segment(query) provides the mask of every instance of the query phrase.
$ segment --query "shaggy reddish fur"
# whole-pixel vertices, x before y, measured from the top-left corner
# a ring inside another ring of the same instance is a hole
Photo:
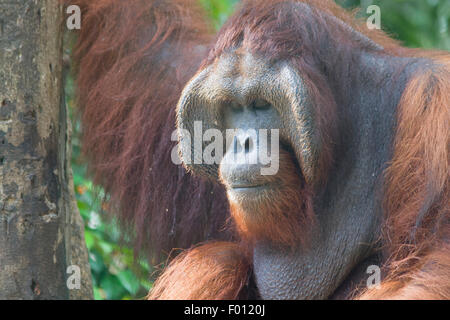
[[[450,299],[450,190],[449,186],[450,174],[449,152],[450,138],[449,132],[450,114],[450,57],[446,55],[433,55],[436,63],[435,70],[421,70],[409,83],[403,95],[398,108],[398,126],[394,146],[394,156],[386,174],[385,213],[385,224],[383,238],[387,260],[385,267],[388,276],[382,284],[381,289],[369,291],[361,297],[365,299],[378,298],[407,299]]]
[[[129,235],[136,235],[136,252],[147,251],[156,261],[161,258],[160,251],[168,253],[174,247],[186,248],[196,243],[211,239],[231,239],[230,234],[221,231],[228,215],[228,205],[223,187],[215,183],[201,180],[188,174],[182,166],[175,166],[171,160],[171,152],[176,143],[170,140],[175,127],[175,107],[184,85],[198,67],[201,59],[206,53],[210,35],[195,1],[176,0],[162,1],[135,0],[129,1],[105,0],[74,0],[69,3],[80,5],[82,9],[82,24],[74,54],[77,71],[78,103],[82,119],[82,146],[95,182],[103,186],[115,205],[121,225],[130,230]]]
[[[206,52],[202,46],[211,43],[209,33],[192,1],[173,0],[153,1],[78,0],[71,3],[83,6],[83,24],[75,54],[78,70],[79,101],[83,123],[83,145],[97,183],[101,183],[118,205],[121,219],[137,233],[137,250],[151,245],[152,253],[158,255],[161,249],[170,250],[173,246],[186,247],[208,239],[231,238],[230,233],[220,233],[228,211],[223,189],[215,184],[198,180],[186,174],[183,168],[172,165],[170,136],[174,128],[174,109],[183,85],[195,72]],[[347,92],[347,70],[341,70],[342,77],[327,80],[323,73],[338,68],[351,59],[351,51],[362,47],[343,26],[330,27],[323,13],[334,16],[384,48],[378,53],[396,56],[428,57],[430,61],[428,69],[420,70],[409,82],[398,107],[398,122],[393,151],[393,158],[386,173],[383,239],[387,277],[383,281],[381,289],[365,292],[360,298],[450,298],[449,199],[449,144],[450,66],[448,54],[432,54],[400,47],[381,31],[371,30],[332,1],[320,0],[302,0],[311,6],[313,14],[291,10],[292,1],[274,0],[244,1],[237,13],[223,27],[214,46],[201,66],[207,66],[224,51],[239,44],[270,59],[286,59],[296,66],[304,79],[314,104],[317,108],[316,121],[321,130],[319,140],[323,149],[318,165],[317,180],[325,180],[332,161],[332,147],[329,139],[334,133],[333,119],[336,107],[345,97],[337,97],[336,92]],[[231,244],[215,243],[185,252],[167,270],[156,284],[150,297],[157,298],[208,298],[237,297],[248,274],[248,267],[238,267],[238,273],[224,272],[228,267],[238,265],[246,251]],[[322,61],[326,50],[339,53],[334,60]],[[185,271],[189,274],[189,282],[183,276]],[[190,267],[200,266],[195,273]],[[220,279],[215,283],[210,275]]]
[[[232,299],[243,298],[244,288],[248,285],[250,265],[251,261],[243,248],[239,244],[228,242],[212,242],[194,248],[178,255],[166,269],[164,273],[155,282],[153,290],[149,294],[148,299],[155,300],[176,299],[189,300],[214,299],[218,300],[223,299]]]

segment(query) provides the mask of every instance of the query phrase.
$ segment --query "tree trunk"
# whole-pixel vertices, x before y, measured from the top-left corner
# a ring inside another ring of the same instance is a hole
[[[20,1],[0,0],[0,299],[92,299],[92,286],[82,220],[77,210],[74,197],[70,159],[70,132],[64,100],[62,74],[62,25],[63,12],[58,0],[24,0]],[[77,270],[81,271],[79,278]]]

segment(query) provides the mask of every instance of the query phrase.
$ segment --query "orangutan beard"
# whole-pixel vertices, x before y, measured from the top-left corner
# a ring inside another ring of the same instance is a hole
[[[245,192],[238,192],[221,179],[227,189],[227,194],[233,220],[239,233],[243,239],[250,242],[261,241],[268,241],[274,244],[293,248],[307,245],[311,230],[315,220],[312,203],[312,194],[299,173],[299,169],[295,164],[293,157],[290,153],[280,150],[279,172],[273,176],[261,176],[256,179],[264,179],[263,186],[254,190],[250,189]]]

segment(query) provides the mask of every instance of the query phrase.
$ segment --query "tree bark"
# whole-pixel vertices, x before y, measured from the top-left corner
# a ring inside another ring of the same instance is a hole
[[[63,12],[58,0],[0,0],[0,299],[92,299],[92,285],[84,234],[83,223],[77,209],[74,197],[70,159],[70,132],[63,92],[62,69],[62,26]],[[77,269],[81,271],[80,288],[76,288],[77,280],[72,277]]]

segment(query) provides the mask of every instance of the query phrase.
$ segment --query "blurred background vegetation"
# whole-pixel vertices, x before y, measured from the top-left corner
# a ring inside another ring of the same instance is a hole
[[[90,262],[94,286],[94,294],[96,299],[138,299],[143,298],[151,287],[151,275],[153,271],[146,261],[135,261],[132,249],[124,245],[120,245],[121,236],[117,227],[113,222],[107,222],[105,218],[106,213],[102,204],[103,194],[101,189],[94,186],[86,175],[86,168],[80,159],[80,142],[78,135],[80,128],[80,123],[72,116],[74,133],[73,138],[73,157],[72,164],[77,201],[80,212],[85,222],[85,234],[87,246],[90,254]],[[366,9],[369,5],[374,4],[380,6],[382,28],[395,38],[399,39],[404,45],[411,47],[436,48],[450,51],[450,0],[337,0],[339,4],[346,8],[359,10],[359,16],[367,18]],[[209,18],[218,30],[232,12],[237,0],[199,0],[208,12]],[[73,94],[74,90],[73,79],[69,76],[66,82],[66,99],[71,112],[74,107]],[[70,54],[70,48],[66,49]]]

